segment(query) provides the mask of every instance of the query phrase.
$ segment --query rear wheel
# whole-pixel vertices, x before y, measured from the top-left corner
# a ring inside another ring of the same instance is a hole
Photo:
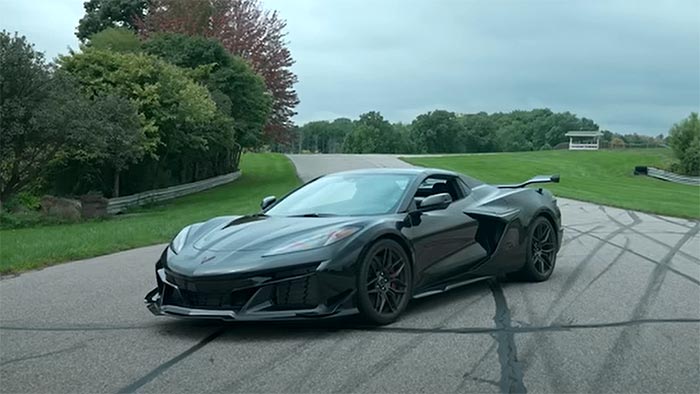
[[[370,323],[383,325],[395,321],[405,309],[410,299],[412,290],[412,273],[410,261],[402,247],[396,242],[388,239],[384,239],[377,242],[371,246],[363,258],[357,280],[358,292],[358,307],[362,317]]]
[[[556,257],[557,251],[556,247],[557,243],[556,232],[551,223],[545,218],[540,216],[533,221],[530,227],[530,233],[528,238],[527,253],[527,259],[525,264],[520,273],[524,279],[537,282],[547,280],[552,274],[556,261]]]

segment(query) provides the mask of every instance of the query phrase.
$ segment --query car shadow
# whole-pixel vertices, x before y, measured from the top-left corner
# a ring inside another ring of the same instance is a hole
[[[185,338],[198,338],[214,332],[220,333],[221,339],[229,338],[236,339],[243,337],[250,340],[263,339],[268,340],[293,339],[308,339],[324,335],[344,333],[349,331],[390,332],[394,329],[404,327],[412,320],[426,314],[455,303],[471,303],[491,294],[487,282],[485,281],[458,288],[450,291],[411,301],[403,315],[394,323],[384,326],[376,326],[365,323],[357,316],[304,320],[300,321],[272,321],[254,322],[236,321],[226,322],[215,320],[206,320],[166,318],[154,326],[163,335]],[[467,313],[459,307],[460,313]]]

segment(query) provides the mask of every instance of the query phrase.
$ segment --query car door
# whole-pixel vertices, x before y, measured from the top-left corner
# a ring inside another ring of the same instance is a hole
[[[413,242],[416,259],[416,268],[421,280],[417,285],[418,287],[447,280],[458,275],[468,272],[469,267],[486,257],[486,252],[475,240],[478,224],[475,220],[462,212],[469,202],[469,189],[457,177],[445,175],[427,177],[418,188],[415,197],[419,203],[424,197],[441,192],[446,192],[450,194],[453,201],[445,206],[434,209],[413,208],[409,214],[410,225],[403,230],[405,235]]]

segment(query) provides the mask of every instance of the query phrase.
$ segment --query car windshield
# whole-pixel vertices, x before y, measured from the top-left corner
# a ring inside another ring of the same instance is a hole
[[[323,177],[304,186],[279,202],[265,213],[274,216],[322,216],[326,215],[353,216],[386,214],[395,210],[400,202],[413,176],[405,174],[337,174]]]

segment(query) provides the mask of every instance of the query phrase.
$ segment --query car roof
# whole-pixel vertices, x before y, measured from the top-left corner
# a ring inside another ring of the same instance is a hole
[[[461,174],[445,170],[432,168],[367,168],[365,169],[360,169],[344,171],[327,174],[328,175],[364,174],[395,174],[418,175],[444,175],[461,176]]]
[[[417,167],[413,168],[374,168],[358,169],[331,173],[323,176],[343,175],[348,174],[403,174],[417,176],[423,176],[446,175],[459,177],[471,188],[484,184],[482,181],[460,173],[436,168],[428,168]]]

